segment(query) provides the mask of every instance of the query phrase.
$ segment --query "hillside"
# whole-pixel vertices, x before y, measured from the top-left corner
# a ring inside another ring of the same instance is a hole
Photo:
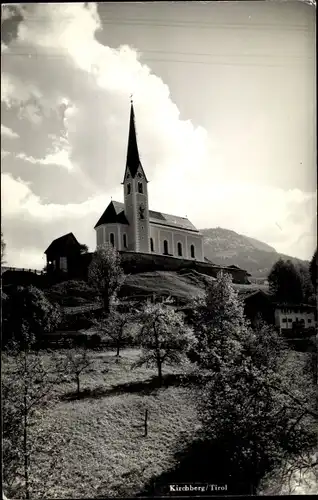
[[[219,228],[203,229],[201,231],[204,236],[204,248],[205,256],[215,264],[225,266],[234,264],[248,271],[254,277],[267,277],[267,276],[275,262],[280,258],[292,260],[295,263],[306,263],[304,261],[279,253],[272,247],[256,239],[239,234],[233,231],[217,227]]]
[[[140,273],[132,275],[128,275],[122,288],[120,294],[123,297],[130,297],[135,296],[150,295],[154,292],[159,295],[169,295],[182,301],[187,302],[190,298],[203,296],[207,285],[216,279],[205,275],[192,270],[190,271],[172,272],[164,271],[160,271]],[[267,290],[267,286],[257,285],[241,285],[235,284],[234,287],[238,290],[246,289],[249,290]]]

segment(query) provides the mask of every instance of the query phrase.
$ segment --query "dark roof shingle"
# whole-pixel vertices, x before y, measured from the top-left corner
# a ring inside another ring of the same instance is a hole
[[[113,201],[111,201],[100,218],[95,226],[95,228],[103,224],[112,223],[117,223],[129,225],[129,223],[125,215],[124,210],[124,204],[119,202]]]
[[[80,244],[72,232],[70,232],[52,241],[51,243],[44,253],[46,254],[49,253],[61,253],[61,252],[66,250],[67,247],[72,246],[80,246]]]

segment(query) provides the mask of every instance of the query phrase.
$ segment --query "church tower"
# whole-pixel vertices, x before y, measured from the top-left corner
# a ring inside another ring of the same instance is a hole
[[[123,182],[124,194],[125,214],[129,223],[128,250],[144,253],[150,253],[150,235],[149,218],[148,191],[147,187],[148,181],[145,174],[140,160],[137,142],[133,102],[131,101],[129,132],[127,154],[125,173]]]

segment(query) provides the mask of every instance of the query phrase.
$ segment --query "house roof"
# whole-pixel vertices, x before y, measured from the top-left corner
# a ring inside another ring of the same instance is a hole
[[[183,229],[194,232],[199,233],[198,229],[186,218],[160,212],[149,210],[149,215],[150,223],[156,224]]]
[[[95,228],[103,224],[112,223],[117,223],[129,225],[129,223],[125,215],[124,210],[124,204],[119,202],[113,201],[111,201],[100,218],[95,226]]]
[[[244,300],[246,300],[251,297],[259,294],[264,297],[270,300],[270,298],[269,294],[259,289],[249,289],[251,290],[245,289],[237,289],[237,290],[239,297],[243,299]]]
[[[183,229],[194,232],[199,233],[199,232],[195,227],[188,219],[172,215],[154,211],[149,210],[149,219],[150,223],[163,225],[165,226]],[[124,209],[125,207],[123,202],[112,201],[108,206],[103,214],[95,226],[95,228],[103,224],[114,223],[129,224],[125,215]]]
[[[44,254],[51,253],[60,253],[66,249],[66,248],[71,241],[74,246],[74,244],[80,246],[80,244],[72,232],[70,232],[52,241],[52,242],[49,246],[45,251]]]
[[[287,308],[290,309],[309,309],[316,310],[316,306],[314,305],[302,303],[297,304],[283,303],[279,303],[275,302],[274,305],[276,308],[277,309]]]

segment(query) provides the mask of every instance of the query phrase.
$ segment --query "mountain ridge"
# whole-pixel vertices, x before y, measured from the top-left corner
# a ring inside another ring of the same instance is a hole
[[[204,235],[204,256],[215,264],[224,266],[235,265],[249,272],[254,278],[266,278],[275,262],[281,258],[285,260],[289,259],[295,264],[304,264],[308,266],[309,262],[277,252],[275,248],[257,239],[243,235],[232,230],[217,227],[215,228],[207,228],[199,230]]]

